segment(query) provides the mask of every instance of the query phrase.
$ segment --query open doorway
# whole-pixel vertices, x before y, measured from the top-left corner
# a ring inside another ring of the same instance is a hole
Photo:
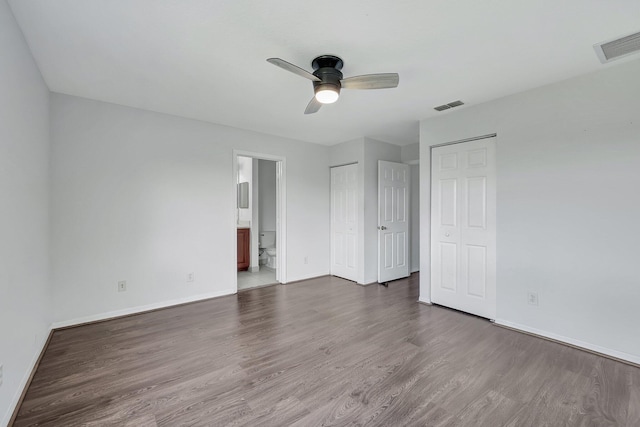
[[[236,284],[237,290],[247,289],[285,282],[284,256],[286,249],[282,242],[286,242],[283,215],[285,211],[284,206],[284,158],[255,153],[234,151],[234,193],[236,245],[237,261],[236,266]]]

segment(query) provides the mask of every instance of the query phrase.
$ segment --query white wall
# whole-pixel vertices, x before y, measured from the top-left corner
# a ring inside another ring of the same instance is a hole
[[[51,318],[51,298],[49,280],[49,133],[49,91],[44,83],[22,35],[6,2],[0,0],[0,104],[0,363],[3,367],[3,383],[0,387],[0,425],[7,424],[28,377],[48,335]]]
[[[412,144],[401,147],[401,158],[402,162],[412,164],[418,164],[420,157],[420,146],[419,142]]]
[[[52,252],[55,320],[63,324],[161,304],[235,292],[232,285],[236,269],[236,254],[229,242],[236,238],[234,213],[237,194],[232,169],[233,149],[287,157],[287,277],[290,282],[329,273],[329,193],[328,148],[232,128],[58,94],[52,94],[52,224],[53,248]],[[128,280],[128,290],[119,294],[116,290],[117,280]],[[195,272],[195,282],[186,284],[187,272]],[[306,255],[310,263],[302,263]]]
[[[329,163],[331,167],[354,163],[363,162],[364,160],[364,138],[358,138],[353,140],[330,146],[329,156]]]
[[[420,239],[420,249],[419,253],[420,261],[420,290],[419,301],[430,304],[431,302],[430,282],[431,268],[430,264],[431,260],[430,255],[430,239],[431,235],[430,230],[430,215],[431,203],[430,199],[431,189],[431,178],[430,174],[431,166],[430,142],[426,138],[421,131],[420,140],[420,167],[419,176],[420,196],[419,200],[420,222],[420,229],[419,233]]]
[[[410,165],[410,225],[409,229],[410,233],[410,255],[411,259],[410,266],[410,272],[416,272],[420,270],[420,181],[419,177],[420,171],[419,163],[420,155],[420,144],[416,143],[401,147],[401,161]]]
[[[276,231],[276,162],[267,160],[259,160],[259,231]]]
[[[497,138],[497,322],[567,341],[640,363],[640,341],[637,330],[640,319],[640,277],[637,269],[640,208],[640,84],[640,60],[605,68],[600,72],[572,79],[448,114],[421,123],[422,265],[422,272],[427,267],[429,214],[427,200],[429,186],[429,145],[496,132]],[[429,300],[428,274],[421,275],[421,299]],[[529,290],[539,293],[539,307],[527,305],[526,295]]]
[[[410,272],[412,273],[420,270],[420,187],[420,168],[419,164],[410,164],[410,225],[409,229],[410,237]]]

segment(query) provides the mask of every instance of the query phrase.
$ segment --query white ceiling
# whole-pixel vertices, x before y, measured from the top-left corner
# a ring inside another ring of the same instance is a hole
[[[322,1],[286,0],[268,1],[224,0],[8,0],[49,87],[53,91],[328,145],[366,136],[402,145],[418,142],[418,121],[437,114],[432,107],[459,99],[471,105],[606,67],[599,63],[591,45],[640,30],[640,0],[326,0]],[[399,72],[399,88],[374,91],[343,91],[340,100],[312,115],[302,114],[313,93],[311,82],[265,62],[268,57],[279,57],[307,69],[315,56],[330,53],[343,57],[345,76],[383,72]]]

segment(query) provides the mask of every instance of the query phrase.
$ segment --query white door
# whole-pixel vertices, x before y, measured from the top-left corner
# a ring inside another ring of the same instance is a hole
[[[358,164],[331,168],[331,274],[353,281],[357,281],[357,267],[358,217],[357,213],[358,201],[358,187],[357,182]]]
[[[491,319],[495,319],[496,292],[496,205],[495,137],[432,148],[431,226],[431,294],[432,302]]]
[[[408,230],[409,226],[408,209],[409,183],[409,166],[405,164],[383,161],[379,161],[378,182],[378,282],[383,283],[409,276],[409,235]]]

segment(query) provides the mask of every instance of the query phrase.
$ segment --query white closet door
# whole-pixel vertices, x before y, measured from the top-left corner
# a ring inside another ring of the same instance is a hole
[[[408,208],[409,190],[409,166],[405,164],[379,160],[378,178],[378,282],[383,283],[409,276],[409,212]]]
[[[439,147],[432,148],[431,231],[431,294],[432,302],[495,320],[496,302],[496,193],[495,137]]]
[[[358,193],[357,177],[358,173],[358,164],[331,168],[331,274],[353,281],[357,281],[357,265],[358,255],[357,251],[358,233],[358,217],[357,213]]]

